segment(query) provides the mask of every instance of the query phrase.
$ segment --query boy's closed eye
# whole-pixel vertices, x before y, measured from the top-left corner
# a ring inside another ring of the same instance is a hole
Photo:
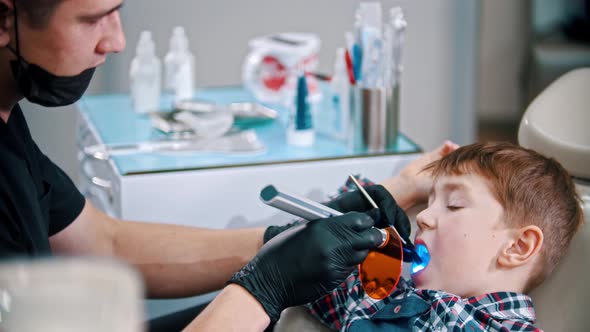
[[[447,209],[452,212],[452,211],[456,211],[466,207],[470,205],[471,200],[469,195],[465,193],[463,189],[456,189],[446,194],[446,201],[445,199]]]
[[[455,211],[459,210],[463,208],[462,206],[448,205],[447,204],[447,209],[451,211]]]

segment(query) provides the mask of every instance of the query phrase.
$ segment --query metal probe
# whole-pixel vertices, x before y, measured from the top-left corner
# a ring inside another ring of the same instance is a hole
[[[364,196],[372,206],[373,208],[378,209],[380,209],[379,208],[372,198],[360,184],[357,180],[353,175],[349,175],[349,179],[354,183],[357,188]],[[392,225],[389,226],[394,230],[394,231],[403,244],[403,245],[407,245],[406,241],[401,237],[396,228]]]

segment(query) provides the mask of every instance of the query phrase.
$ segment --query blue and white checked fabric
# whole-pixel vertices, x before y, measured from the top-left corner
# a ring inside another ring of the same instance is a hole
[[[464,298],[440,291],[415,289],[411,281],[401,279],[396,290],[386,299],[379,301],[372,299],[365,294],[360,283],[358,271],[354,271],[342,284],[330,293],[307,306],[309,312],[332,330],[347,331],[492,331],[542,331],[533,325],[536,320],[532,300],[527,295],[510,292],[497,292],[475,297]]]

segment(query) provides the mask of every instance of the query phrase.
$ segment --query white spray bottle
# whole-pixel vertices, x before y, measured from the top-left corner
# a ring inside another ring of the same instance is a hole
[[[155,46],[150,31],[143,31],[140,36],[136,51],[136,57],[131,61],[130,72],[131,98],[134,110],[139,113],[155,112],[159,110],[160,106],[161,70],[161,63],[155,54]]]
[[[174,95],[175,102],[192,98],[194,91],[194,57],[189,49],[188,40],[184,28],[180,27],[174,27],[170,42],[170,48],[165,57],[165,86],[166,90]]]

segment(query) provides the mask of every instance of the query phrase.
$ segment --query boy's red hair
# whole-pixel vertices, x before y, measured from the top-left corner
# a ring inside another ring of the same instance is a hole
[[[508,226],[517,227],[528,225],[537,225],[544,233],[544,244],[541,250],[542,264],[538,268],[538,273],[531,278],[527,287],[527,291],[537,286],[549,275],[564,255],[573,236],[583,222],[582,204],[570,175],[555,159],[546,157],[532,150],[508,143],[477,143],[462,147],[429,165],[424,169],[431,170],[435,178],[442,175],[478,174],[488,180],[491,191],[504,209],[504,220]]]

